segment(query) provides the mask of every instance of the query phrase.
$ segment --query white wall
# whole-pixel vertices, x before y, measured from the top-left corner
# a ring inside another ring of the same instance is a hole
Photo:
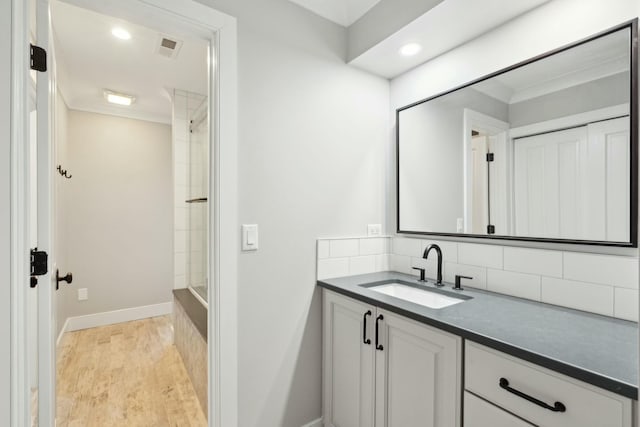
[[[0,353],[0,425],[10,425],[10,397],[11,375],[10,357],[12,348],[11,343],[11,296],[10,289],[11,277],[10,260],[11,227],[10,218],[11,204],[10,193],[11,171],[10,167],[11,115],[11,52],[12,12],[11,1],[0,2],[0,281],[4,284],[0,289],[0,344],[3,349]]]
[[[73,285],[60,284],[65,290],[60,296],[66,310],[59,322],[70,317],[161,303],[172,302],[173,274],[173,195],[171,153],[171,128],[167,125],[92,113],[70,110],[68,116],[67,164],[63,165],[73,177],[60,183],[67,195],[66,204],[59,206],[58,215],[66,216],[67,263],[61,270],[74,272]],[[88,288],[89,300],[77,301],[76,292],[78,288]]]
[[[286,0],[201,0],[215,8],[238,18],[239,44],[239,218],[241,223],[258,223],[260,232],[260,250],[242,254],[239,263],[239,426],[244,427],[270,426],[299,427],[321,416],[321,299],[315,288],[315,241],[318,236],[363,234],[368,223],[382,223],[384,206],[384,148],[389,140],[388,115],[388,81],[346,66],[346,29],[318,17]]]

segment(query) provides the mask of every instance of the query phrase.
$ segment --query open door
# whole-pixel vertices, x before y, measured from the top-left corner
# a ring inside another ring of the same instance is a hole
[[[36,244],[38,251],[48,254],[47,271],[42,270],[40,275],[32,276],[32,286],[37,279],[37,375],[35,380],[37,398],[31,401],[37,406],[38,426],[55,426],[55,332],[56,325],[55,310],[56,268],[53,235],[53,211],[54,203],[53,176],[54,168],[53,121],[55,93],[55,65],[53,59],[50,24],[49,0],[36,0],[30,4],[35,8],[36,45],[44,51],[36,48],[32,55],[32,68],[36,68],[36,95],[35,112],[31,113],[35,120],[32,130],[36,132],[36,137],[31,139],[35,145],[35,154],[31,164],[36,169],[29,172],[33,184],[31,188],[37,194],[30,198],[30,210],[37,213],[36,223],[38,228],[32,231],[31,241]],[[41,54],[46,51],[46,58]]]

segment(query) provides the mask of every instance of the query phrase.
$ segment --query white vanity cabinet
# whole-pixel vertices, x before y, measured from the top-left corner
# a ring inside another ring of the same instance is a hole
[[[461,389],[461,338],[381,309],[329,291],[323,290],[324,339],[323,372],[324,427],[456,427],[460,425]]]
[[[632,427],[632,400],[627,398],[582,382],[475,343],[466,340],[465,347],[465,372],[464,423],[465,427],[493,426],[527,426],[525,420],[534,425],[549,427]]]

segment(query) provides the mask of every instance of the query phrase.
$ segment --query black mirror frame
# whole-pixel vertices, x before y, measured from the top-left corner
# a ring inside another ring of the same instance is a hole
[[[396,232],[400,234],[437,236],[482,239],[536,242],[601,246],[638,248],[638,134],[639,130],[638,111],[638,17],[617,26],[578,41],[547,52],[518,63],[441,93],[396,109]],[[630,181],[630,235],[629,242],[544,238],[458,233],[431,232],[402,230],[400,226],[400,203],[399,180],[400,147],[399,114],[402,111],[494,77],[556,54],[573,48],[605,36],[627,28],[630,32],[630,154],[631,160]]]

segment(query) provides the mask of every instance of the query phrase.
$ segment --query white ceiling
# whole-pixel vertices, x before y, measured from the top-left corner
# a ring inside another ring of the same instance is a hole
[[[550,0],[445,0],[395,33],[350,62],[350,64],[387,78],[393,78],[498,26]],[[423,48],[418,54],[408,57],[400,56],[399,51],[402,46],[411,42],[419,43]]]
[[[343,26],[347,27],[356,21],[381,0],[289,0],[323,17]]]
[[[181,34],[168,34],[54,0],[52,4],[52,18],[56,55],[59,88],[70,109],[110,114],[171,124],[171,89],[178,89],[203,94],[207,93],[208,82],[207,73],[208,44],[203,40]],[[161,36],[184,41],[175,59],[170,59],[155,53]],[[136,96],[136,102],[130,107],[122,107],[107,103],[103,95],[104,89]],[[119,40],[111,34],[112,27],[123,27],[133,35],[130,40]]]
[[[620,73],[629,70],[629,46],[628,31],[620,31],[535,62],[476,84],[474,88],[490,96],[510,104],[555,92],[559,90]]]

